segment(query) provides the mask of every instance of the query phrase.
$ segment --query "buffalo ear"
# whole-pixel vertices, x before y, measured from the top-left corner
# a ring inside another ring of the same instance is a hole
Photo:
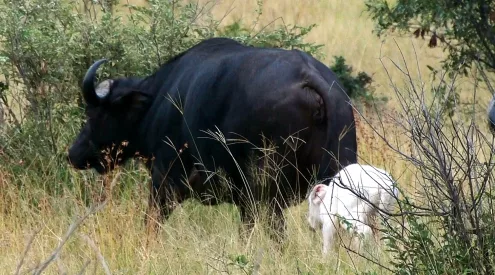
[[[149,104],[151,100],[151,96],[141,91],[133,90],[129,90],[121,95],[117,96],[110,101],[111,105],[116,108],[127,113],[129,118],[132,119],[141,114],[146,108]]]

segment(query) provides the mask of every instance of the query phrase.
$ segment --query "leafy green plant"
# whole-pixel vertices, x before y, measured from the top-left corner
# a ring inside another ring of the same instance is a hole
[[[143,6],[130,5],[122,1],[105,1],[27,0],[15,1],[0,1],[0,64],[1,80],[3,84],[0,99],[6,122],[0,130],[0,165],[9,169],[14,175],[24,173],[27,166],[32,177],[42,178],[48,174],[67,179],[66,150],[83,121],[83,105],[80,89],[80,83],[88,67],[97,59],[106,58],[110,60],[109,64],[101,68],[100,78],[136,75],[143,76],[151,73],[170,58],[207,38],[222,35],[233,38],[250,45],[261,45],[303,50],[318,55],[321,46],[304,42],[304,38],[314,26],[265,26],[255,33],[240,30],[219,29],[219,21],[214,19],[209,12],[213,3],[199,4],[186,1],[150,0]],[[258,1],[258,13],[261,14],[262,1]],[[117,8],[126,11],[122,13],[113,12]],[[255,29],[257,20],[250,29]]]
[[[264,47],[271,47],[292,49],[296,48],[302,50],[319,58],[325,57],[320,50],[323,45],[316,45],[312,43],[307,43],[303,41],[304,36],[308,34],[315,25],[311,25],[305,28],[297,26],[291,27],[280,27],[268,32],[261,31],[253,35],[251,30],[242,25],[241,21],[236,21],[224,27],[219,32],[220,36],[225,36],[233,38],[249,45]],[[330,67],[338,76],[350,98],[362,100],[369,103],[373,100],[378,99],[385,102],[387,97],[377,98],[373,95],[374,89],[371,84],[373,80],[371,76],[364,72],[359,72],[356,76],[352,76],[353,68],[345,63],[345,58],[342,56],[334,56],[334,62]]]
[[[353,67],[345,63],[345,58],[342,56],[334,56],[334,63],[330,67],[331,70],[336,73],[345,89],[350,97],[354,99],[361,99],[365,101],[365,102],[369,102],[375,99],[374,93],[374,89],[371,85],[373,80],[372,81],[372,77],[365,72],[359,72],[356,77],[352,75],[353,71]],[[386,101],[387,100],[386,96],[378,99],[382,101]]]
[[[477,1],[463,0],[430,1],[426,0],[399,0],[392,3],[385,0],[365,0],[366,7],[375,23],[375,29],[378,36],[382,36],[388,33],[411,33],[417,38],[429,39],[428,47],[442,46],[450,54],[444,61],[444,68],[456,71],[460,68],[465,75],[468,69],[472,67],[472,61],[480,62],[486,68],[491,70],[495,69],[495,30],[494,26],[495,18],[495,7],[492,0],[481,0]]]
[[[493,189],[494,183],[493,172],[494,162],[493,139],[485,136],[485,123],[479,121],[474,112],[469,117],[452,115],[449,105],[452,99],[446,95],[454,95],[455,78],[448,84],[442,81],[434,86],[435,93],[433,99],[425,94],[431,94],[424,84],[414,82],[406,63],[406,68],[400,68],[407,85],[403,88],[393,85],[401,114],[394,115],[393,120],[409,144],[407,149],[399,144],[398,140],[393,140],[380,125],[370,125],[376,134],[399,156],[408,162],[414,176],[408,181],[399,181],[399,186],[407,186],[413,189],[408,192],[402,190],[397,213],[388,220],[383,220],[383,237],[390,253],[393,257],[390,263],[381,265],[395,274],[493,274],[495,270],[495,234],[493,210]],[[491,83],[485,83],[489,88]]]
[[[305,42],[304,38],[316,25],[314,24],[304,27],[296,25],[293,26],[289,25],[276,26],[269,28],[269,26],[265,26],[262,30],[257,32],[247,28],[239,20],[220,29],[218,33],[219,36],[229,37],[248,45],[260,47],[269,47],[291,49],[298,49],[306,52],[318,58],[324,58],[324,54],[320,51],[323,46],[324,45]]]
[[[29,173],[43,175],[64,172],[67,165],[64,157],[68,145],[83,121],[82,102],[79,86],[82,78],[88,67],[97,59],[105,57],[112,62],[102,70],[102,77],[125,75],[144,75],[150,73],[169,58],[206,38],[213,36],[218,23],[207,13],[201,10],[199,5],[161,0],[151,0],[146,7],[123,6],[130,12],[125,16],[117,15],[108,7],[115,7],[117,2],[104,1],[103,8],[99,2],[85,0],[82,8],[79,2],[60,0],[0,1],[0,50],[0,69],[4,86],[10,88],[2,90],[0,98],[7,122],[0,132],[0,147],[4,153],[0,157],[3,167],[9,167],[15,173],[22,173],[26,167],[30,167]]]

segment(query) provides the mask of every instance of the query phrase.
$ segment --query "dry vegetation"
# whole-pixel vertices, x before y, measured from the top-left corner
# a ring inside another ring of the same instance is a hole
[[[80,185],[80,189],[90,190],[93,195],[82,202],[79,194],[63,190],[58,196],[49,195],[40,189],[32,190],[13,185],[11,175],[0,168],[0,267],[3,274],[13,274],[19,268],[24,273],[45,261],[60,243],[72,223],[86,212],[88,205],[97,203],[107,198],[106,204],[102,210],[86,218],[61,250],[58,256],[44,272],[48,274],[75,274],[82,270],[87,274],[104,274],[109,270],[112,274],[242,274],[259,271],[259,274],[347,274],[376,269],[379,275],[382,271],[360,258],[341,250],[337,252],[338,256],[323,260],[319,258],[321,248],[320,233],[313,234],[305,223],[306,203],[285,212],[289,222],[289,242],[282,250],[278,250],[261,229],[264,223],[257,224],[255,233],[246,244],[238,238],[239,217],[233,206],[204,207],[194,202],[186,203],[172,215],[171,219],[163,225],[158,235],[150,234],[143,225],[147,196],[147,178],[144,172],[118,172],[103,179],[71,170],[66,183],[50,181],[53,177],[49,175],[42,179],[26,177],[15,181],[27,183],[41,179],[44,185]],[[329,1],[267,0],[264,4],[259,26],[283,19],[284,23],[304,25],[314,23],[319,24],[309,36],[309,40],[325,45],[326,63],[335,55],[343,55],[355,69],[373,74],[378,93],[392,97],[383,113],[393,114],[396,102],[389,87],[389,80],[379,60],[380,56],[385,58],[384,62],[391,68],[392,63],[388,59],[401,63],[401,53],[411,66],[416,68],[416,56],[425,82],[429,83],[426,65],[437,66],[442,55],[441,49],[428,49],[426,42],[407,38],[389,38],[383,43],[372,32],[373,24],[363,11],[364,6],[361,0],[343,0]],[[362,119],[358,122],[359,152],[361,161],[382,167],[390,171],[402,185],[411,187],[411,173],[405,163],[394,155]],[[229,23],[238,18],[250,23],[255,20],[256,1],[224,0],[213,10],[215,16],[220,17],[228,13],[223,23]],[[118,176],[125,177],[130,187],[120,188],[118,178],[113,188],[104,188],[104,182],[111,183]],[[401,137],[389,119],[386,123],[386,135]],[[376,124],[377,118],[370,109],[364,109],[361,114]],[[397,69],[391,69],[391,78],[400,84],[403,76]],[[382,246],[372,245],[366,247],[374,256],[381,255]],[[483,109],[486,105],[488,94],[479,97]],[[31,201],[37,201],[38,208],[32,207]],[[464,79],[467,88],[471,80]],[[143,0],[128,1],[137,4]],[[387,261],[384,254],[382,260]]]

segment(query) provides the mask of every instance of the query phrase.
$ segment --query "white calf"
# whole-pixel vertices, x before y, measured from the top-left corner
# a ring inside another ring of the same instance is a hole
[[[397,190],[394,185],[394,181],[390,174],[383,170],[369,165],[352,164],[345,167],[330,180],[329,185],[319,184],[313,187],[308,199],[309,205],[309,210],[308,221],[311,227],[316,230],[320,223],[322,227],[323,243],[323,254],[327,254],[329,246],[332,241],[335,229],[339,222],[334,215],[340,215],[353,225],[352,232],[368,234],[372,231],[371,227],[367,225],[371,217],[375,215],[378,210],[345,188],[349,188],[375,205],[389,214],[394,206]]]

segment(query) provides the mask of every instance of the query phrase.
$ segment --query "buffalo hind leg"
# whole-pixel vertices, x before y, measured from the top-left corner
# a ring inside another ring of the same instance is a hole
[[[271,239],[275,241],[280,244],[284,243],[287,237],[287,226],[285,217],[283,212],[284,208],[276,199],[272,199],[269,205],[269,225],[270,235]]]
[[[285,218],[283,212],[284,208],[280,205],[274,200],[272,200],[269,205],[268,210],[268,232],[271,239],[280,244],[283,244],[286,239],[287,231],[287,227]],[[254,230],[255,218],[258,213],[257,209],[250,204],[246,203],[241,203],[239,207],[240,216],[242,224],[239,229],[239,232],[242,239],[248,240]]]
[[[238,205],[241,222],[241,224],[239,227],[239,235],[242,239],[247,241],[250,237],[253,232],[254,228],[255,220],[255,212],[253,208],[249,204],[245,203],[242,203]]]

